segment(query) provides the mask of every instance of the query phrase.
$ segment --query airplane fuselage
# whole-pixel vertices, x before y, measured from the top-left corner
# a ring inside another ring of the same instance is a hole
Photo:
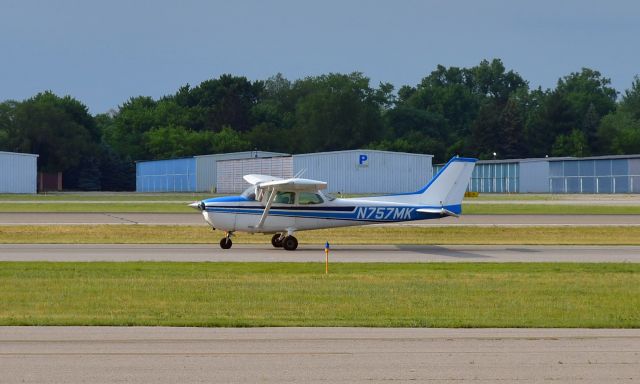
[[[201,210],[206,221],[214,228],[225,232],[225,236],[220,242],[221,249],[229,249],[232,245],[231,236],[236,232],[263,233],[274,233],[271,242],[274,247],[295,250],[299,244],[294,234],[299,231],[318,229],[431,219],[437,219],[449,216],[458,216],[461,212],[461,203],[475,164],[476,159],[454,157],[421,189],[414,192],[391,195],[354,198],[335,198],[322,192],[327,186],[326,182],[308,179],[296,178],[284,179],[267,175],[251,174],[243,177],[250,185],[241,195],[213,198],[190,204],[193,208]]]
[[[261,227],[255,226],[264,211],[264,205],[257,201],[249,201],[241,196],[233,197],[212,198],[204,201],[205,207],[203,214],[206,221],[214,228],[229,232],[237,231],[255,233],[275,233],[290,230],[296,231],[384,223],[431,219],[440,219],[442,215],[431,213],[418,212],[418,209],[434,207],[351,198],[340,198],[320,204],[304,205],[274,204],[271,208],[268,216]],[[460,206],[447,207],[456,213],[460,211]]]

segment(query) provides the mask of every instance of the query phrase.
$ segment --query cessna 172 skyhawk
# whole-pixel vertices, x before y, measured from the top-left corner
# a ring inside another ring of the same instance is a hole
[[[232,245],[231,235],[236,231],[254,233],[273,233],[272,242],[273,247],[282,247],[287,250],[295,250],[299,244],[293,233],[298,231],[337,227],[441,218],[449,216],[458,216],[461,212],[461,203],[477,159],[454,157],[418,192],[370,197],[346,198],[335,198],[322,192],[327,186],[326,182],[299,178],[283,179],[265,175],[247,175],[243,178],[252,185],[240,195],[212,198],[189,204],[193,207],[201,210],[205,220],[213,227],[225,231],[225,237],[220,240],[221,249],[229,249]]]

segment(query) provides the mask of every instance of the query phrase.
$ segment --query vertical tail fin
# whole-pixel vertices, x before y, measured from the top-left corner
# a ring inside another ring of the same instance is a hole
[[[454,157],[441,169],[425,187],[415,193],[416,199],[420,204],[442,207],[451,207],[453,212],[459,213],[461,203],[466,189],[468,185],[477,159],[458,157]]]
[[[425,208],[418,209],[418,212],[432,213],[440,213],[444,215],[457,215],[461,213],[461,205],[464,194],[471,178],[474,167],[477,159],[472,158],[454,157],[430,180],[428,184],[418,191],[412,193],[396,194],[392,195],[358,198],[362,200],[390,202],[410,204],[425,206]]]

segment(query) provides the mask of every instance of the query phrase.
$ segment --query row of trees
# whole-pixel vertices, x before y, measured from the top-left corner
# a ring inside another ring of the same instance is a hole
[[[47,91],[24,101],[6,101],[0,104],[0,150],[40,153],[39,164],[43,171],[65,171],[65,186],[70,188],[115,190],[134,188],[133,161],[256,149],[292,153],[364,148],[435,154],[435,161],[444,161],[454,154],[492,158],[495,151],[502,158],[640,153],[640,79],[636,79],[620,98],[608,79],[595,70],[585,68],[560,79],[554,89],[530,89],[526,80],[512,70],[507,71],[499,58],[470,68],[438,67],[415,86],[404,86],[396,91],[390,83],[382,83],[374,88],[362,73],[324,75],[291,81],[279,74],[264,81],[250,81],[243,77],[228,75],[205,81],[195,87],[183,86],[174,94],[155,100],[150,97],[135,97],[122,104],[117,111],[91,116],[84,105],[70,96],[60,97]]]

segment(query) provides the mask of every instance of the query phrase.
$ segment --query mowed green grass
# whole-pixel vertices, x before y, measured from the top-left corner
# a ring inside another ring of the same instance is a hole
[[[512,227],[422,227],[400,226],[366,226],[357,227],[298,232],[296,236],[301,244],[316,244],[323,245],[327,240],[332,244],[406,244],[443,245],[466,244],[579,245],[640,245],[640,226],[572,227],[568,226]],[[49,243],[70,244],[78,243],[93,244],[99,243],[110,244],[217,244],[224,235],[221,231],[213,231],[207,226],[102,225],[63,225],[53,226],[31,225],[0,226],[0,243],[45,244]],[[271,235],[252,235],[239,233],[233,237],[234,244],[270,244]]]
[[[471,327],[558,327],[635,328],[640,326],[640,264],[331,264],[330,275],[324,275],[324,264],[272,263],[60,263],[0,262],[0,325],[114,325],[255,327],[270,326]]]

